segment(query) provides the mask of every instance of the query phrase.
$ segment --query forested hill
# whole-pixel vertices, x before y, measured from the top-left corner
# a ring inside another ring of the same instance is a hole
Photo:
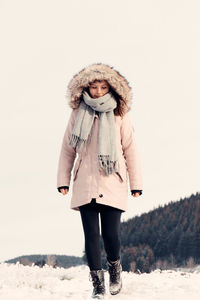
[[[188,197],[176,202],[172,202],[162,207],[159,207],[149,212],[133,218],[121,224],[121,234],[122,252],[123,264],[125,269],[134,271],[138,269],[142,272],[143,271],[147,272],[157,267],[166,268],[170,266],[182,266],[189,263],[191,264],[200,263],[200,193],[195,193]]]
[[[57,267],[61,267],[68,268],[74,266],[80,265],[84,263],[81,257],[72,256],[64,255],[44,255],[41,254],[37,255],[25,255],[21,256],[5,261],[7,263],[16,263],[18,262],[24,265],[29,265],[31,266],[33,264],[42,267],[46,264],[50,266]]]

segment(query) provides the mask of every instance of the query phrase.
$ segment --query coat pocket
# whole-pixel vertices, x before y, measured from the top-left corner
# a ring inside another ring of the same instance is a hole
[[[116,172],[115,175],[119,178],[122,183],[124,180],[123,175],[122,177],[121,172]]]
[[[118,178],[120,181],[121,182],[125,182],[127,178],[126,171],[126,167],[121,164],[123,163],[120,163],[120,167],[119,172],[116,172],[115,174]]]
[[[73,181],[75,181],[77,177],[80,166],[82,159],[77,159],[77,161],[74,168],[73,173]]]

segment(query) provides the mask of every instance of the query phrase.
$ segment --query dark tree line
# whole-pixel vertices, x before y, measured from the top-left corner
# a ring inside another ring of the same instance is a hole
[[[84,263],[81,257],[72,256],[64,255],[56,255],[52,254],[54,255],[27,255],[16,257],[16,258],[5,261],[7,263],[14,263],[18,262],[25,265],[36,265],[42,267],[46,264],[51,266],[54,267],[59,267],[68,268],[70,267],[79,265],[84,264]]]
[[[157,268],[166,269],[170,267],[174,267],[185,266],[189,261],[191,264],[191,258],[194,263],[199,264],[200,262],[200,193],[196,193],[187,198],[181,199],[176,202],[172,202],[162,207],[161,206],[149,212],[133,218],[121,224],[121,228],[122,260],[123,270],[137,272],[149,272]],[[106,265],[106,258],[103,246],[103,242],[101,241],[104,268]]]

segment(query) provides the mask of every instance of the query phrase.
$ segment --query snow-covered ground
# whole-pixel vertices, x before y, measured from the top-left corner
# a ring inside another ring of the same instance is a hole
[[[60,268],[54,268],[47,266],[40,268],[36,266],[25,266],[18,264],[12,264],[0,263],[0,300],[62,300],[70,299],[74,300],[85,299],[91,299],[92,288],[92,284],[89,280],[89,268],[85,265],[76,267],[72,267],[68,269]],[[110,295],[108,289],[108,272],[105,272],[106,287],[107,289],[106,299],[135,300],[167,300],[171,299],[180,300],[200,300],[200,277],[199,268],[192,272],[178,271],[163,271],[157,270],[149,274],[137,274],[122,272],[123,284],[123,288],[120,294],[113,296]]]

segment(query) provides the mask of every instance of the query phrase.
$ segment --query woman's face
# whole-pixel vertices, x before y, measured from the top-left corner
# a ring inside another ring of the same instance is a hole
[[[92,98],[98,98],[103,96],[107,93],[109,92],[109,85],[107,81],[105,80],[101,80],[103,81],[95,81],[90,84],[89,89],[90,94]]]

